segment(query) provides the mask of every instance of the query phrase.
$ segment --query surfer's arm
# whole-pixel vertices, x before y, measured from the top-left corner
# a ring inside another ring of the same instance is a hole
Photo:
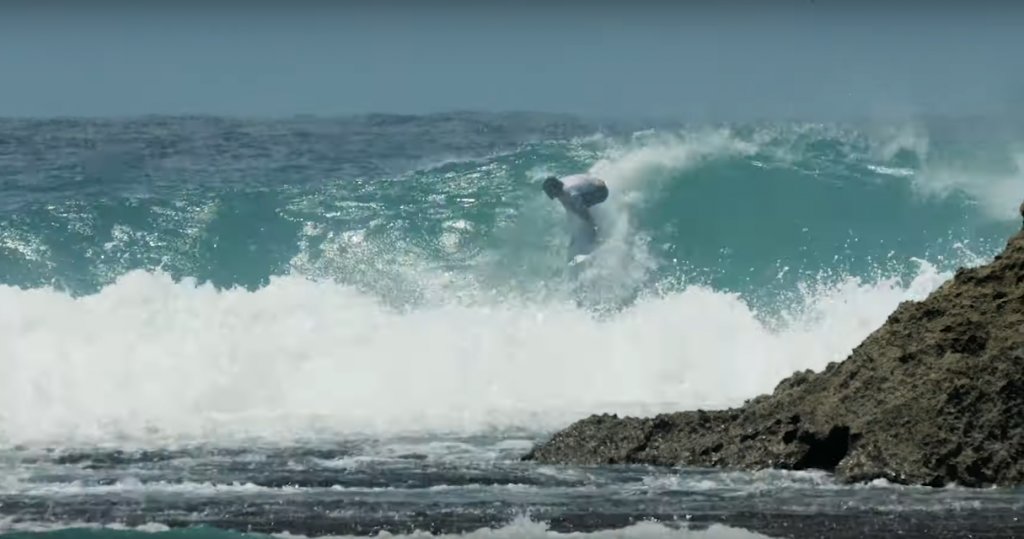
[[[568,195],[562,202],[566,210],[577,216],[590,226],[591,228],[596,230],[596,224],[590,211],[585,205],[580,197],[571,195]]]

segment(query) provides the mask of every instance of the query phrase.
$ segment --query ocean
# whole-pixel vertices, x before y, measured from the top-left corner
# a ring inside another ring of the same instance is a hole
[[[1024,490],[903,487],[882,482],[844,487],[822,473],[544,466],[517,460],[536,442],[590,413],[643,414],[740,405],[794,372],[841,360],[903,301],[924,298],[962,267],[988,262],[1021,225],[1017,209],[1024,196],[1024,131],[1006,121],[946,118],[837,124],[768,121],[722,125],[586,119],[552,113],[373,115],[345,118],[242,119],[198,116],[0,121],[0,534],[25,537],[188,538],[367,536],[508,538],[811,537],[951,537],[1020,534]],[[612,196],[595,210],[604,243],[584,268],[568,269],[565,212],[539,191],[543,177],[589,171],[607,180]]]

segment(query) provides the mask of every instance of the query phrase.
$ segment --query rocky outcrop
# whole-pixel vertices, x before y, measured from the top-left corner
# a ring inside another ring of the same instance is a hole
[[[627,463],[743,469],[818,469],[833,472],[839,481],[858,482],[881,478],[897,483],[938,486],[952,483],[969,486],[1024,484],[1024,230],[1009,241],[1005,250],[986,266],[957,270],[956,276],[921,302],[905,302],[843,362],[829,364],[823,372],[801,371],[780,382],[771,395],[758,396],[736,409],[665,414],[650,418],[621,418],[610,415],[595,416],[579,421],[533,449],[524,459],[548,463],[599,464]]]

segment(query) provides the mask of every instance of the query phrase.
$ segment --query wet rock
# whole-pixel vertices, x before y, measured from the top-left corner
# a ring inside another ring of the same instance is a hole
[[[582,419],[531,450],[523,459],[547,463],[580,464],[637,464],[755,469],[826,470],[845,482],[864,482],[879,478],[902,484],[940,486],[953,483],[971,487],[1024,484],[1024,230],[1008,241],[1006,249],[987,266],[958,270],[953,278],[921,302],[905,302],[843,362],[831,364],[821,372],[801,371],[780,382],[772,394],[751,399],[740,408],[718,411],[686,411],[642,419],[602,415]]]

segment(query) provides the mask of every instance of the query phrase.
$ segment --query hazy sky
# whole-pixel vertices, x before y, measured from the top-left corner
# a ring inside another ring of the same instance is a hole
[[[695,1],[577,2],[483,1],[380,1],[375,4],[352,0],[332,2],[278,2],[276,8],[224,2],[215,8],[163,5],[158,8],[82,2],[77,9],[40,1],[35,8],[0,6],[0,116],[127,115],[154,113],[202,113],[261,116],[379,112],[415,113],[458,109],[558,111],[589,114],[721,118],[781,115],[825,118],[854,115],[903,115],[919,112],[966,113],[1007,108],[1024,94],[1024,4],[1003,0],[972,2],[846,2],[844,6],[825,0],[700,3]]]

